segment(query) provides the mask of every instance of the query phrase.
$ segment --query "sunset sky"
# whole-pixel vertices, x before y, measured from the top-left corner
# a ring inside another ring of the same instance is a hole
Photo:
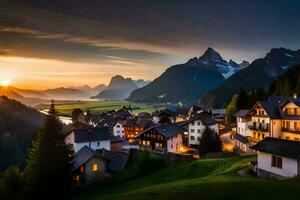
[[[185,62],[190,58],[201,55],[209,46],[219,51],[226,60],[233,59],[238,62],[244,59],[250,61],[256,58],[261,57],[273,47],[285,47],[298,50],[300,46],[300,0],[262,0],[240,1],[214,0],[210,1],[174,0],[155,1],[117,0],[10,0],[0,0],[0,80],[9,80],[14,85],[24,88],[38,89],[53,88],[63,86],[77,86],[87,84],[95,86],[101,83],[107,84],[112,76],[118,74],[135,79],[141,79],[152,80],[161,74],[169,66]]]

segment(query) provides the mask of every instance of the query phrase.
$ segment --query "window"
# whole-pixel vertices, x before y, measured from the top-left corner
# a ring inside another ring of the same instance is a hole
[[[100,142],[97,142],[97,146],[100,146]]]
[[[92,166],[92,171],[95,172],[99,171],[99,164],[97,163],[93,163]]]
[[[193,129],[191,129],[191,133],[194,133],[196,131]]]
[[[201,122],[197,122],[197,125],[200,126],[201,124]]]
[[[286,140],[290,140],[290,137],[288,136],[285,137]]]
[[[190,124],[194,126],[196,124],[193,122]]]
[[[195,139],[194,136],[191,136],[191,140],[194,140]]]
[[[265,134],[263,132],[262,134],[262,139],[266,138],[265,137]]]
[[[84,171],[84,166],[81,166],[80,169],[80,173],[83,173]]]
[[[200,134],[201,134],[201,129],[197,129],[197,133]]]
[[[299,141],[299,138],[296,138],[295,136],[294,140]]]
[[[281,168],[282,168],[282,158],[274,155],[272,155],[272,167]]]

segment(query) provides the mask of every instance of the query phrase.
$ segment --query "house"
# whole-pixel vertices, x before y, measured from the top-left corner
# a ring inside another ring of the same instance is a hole
[[[249,148],[257,151],[257,172],[259,176],[267,177],[284,178],[288,178],[298,176],[300,173],[300,142],[298,141],[288,140],[276,138],[267,137],[255,145]]]
[[[193,116],[198,114],[206,110],[202,107],[193,105],[194,106],[190,106],[192,107],[188,110],[188,118],[192,118]]]
[[[280,138],[281,136],[281,130],[282,118],[280,109],[280,105],[288,99],[288,97],[271,97],[266,101],[260,101],[255,104],[249,112],[249,114],[251,117],[251,121],[248,126],[249,130],[249,138],[251,142],[256,143],[260,141],[266,137],[273,137]]]
[[[181,126],[185,127],[188,131],[188,146],[193,147],[195,147],[199,145],[201,136],[206,127],[208,127],[213,130],[218,134],[219,134],[219,130],[218,123],[213,119],[212,118],[210,114],[206,112],[202,112],[195,115],[187,121],[181,125]]]
[[[118,136],[122,138],[126,137],[124,135],[124,129],[123,124],[127,123],[125,122],[127,121],[118,121],[118,123],[117,121],[113,127],[113,134],[114,136]]]
[[[96,151],[86,146],[84,146],[75,154],[73,163],[73,168],[72,172],[74,184],[88,184],[103,180],[104,179],[111,176],[113,174],[124,170],[127,164],[129,158],[129,154],[124,152],[115,152],[104,150]]]
[[[183,142],[183,135],[186,130],[182,128],[172,124],[164,123],[165,124],[160,124],[147,129],[142,132],[138,135],[135,137],[139,138],[139,140],[141,148],[147,149],[153,151],[166,153],[168,152],[175,153],[179,154],[182,153],[182,148],[184,147]]]
[[[290,140],[300,140],[300,98],[294,98],[290,97],[280,105],[281,123],[281,131],[280,138]]]
[[[132,143],[136,141],[135,140],[136,136],[152,125],[154,123],[150,120],[149,120],[141,118],[136,118],[127,120],[126,121],[123,125],[124,129],[124,135],[125,139]]]
[[[224,123],[225,121],[225,109],[213,109],[211,110],[212,116],[212,118],[218,122],[220,123]]]
[[[109,129],[105,127],[98,127],[96,128],[89,128],[73,129],[67,136],[65,140],[67,144],[72,145],[73,149],[74,149],[75,153],[85,146],[87,146],[90,148],[94,150],[101,149],[105,149],[110,150],[111,146],[111,140],[110,142],[111,135]]]
[[[237,120],[237,125],[236,132],[234,136],[235,144],[236,149],[244,153],[253,153],[253,151],[249,148],[251,145],[251,144],[248,138],[250,136],[248,126],[251,121],[251,117],[249,114],[249,110],[239,110],[235,115],[235,116]]]
[[[107,167],[108,159],[107,159],[103,156],[99,154],[94,150],[86,146],[84,146],[77,152],[76,153],[74,157],[72,174],[73,176],[73,182],[76,184],[88,184],[101,180],[105,179],[105,178],[110,176],[110,175],[107,171]]]

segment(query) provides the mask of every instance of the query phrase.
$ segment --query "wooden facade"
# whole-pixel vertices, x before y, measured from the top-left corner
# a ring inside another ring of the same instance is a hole
[[[167,138],[165,138],[162,134],[158,133],[155,129],[151,129],[141,134],[139,138],[140,138],[140,145],[144,147],[145,148],[150,149],[156,151],[167,152]]]

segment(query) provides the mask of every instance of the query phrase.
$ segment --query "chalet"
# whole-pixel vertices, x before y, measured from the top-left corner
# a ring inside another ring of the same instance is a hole
[[[92,149],[94,150],[101,149],[105,149],[110,150],[110,141],[111,135],[109,129],[104,127],[99,127],[101,128],[91,128],[73,129],[67,136],[65,140],[67,144],[72,145],[73,148],[75,152],[78,152],[82,147],[87,146]]]
[[[249,114],[249,110],[239,110],[235,115],[235,116],[237,120],[237,125],[236,132],[234,136],[235,142],[235,146],[238,151],[245,153],[252,153],[253,151],[249,148],[251,145],[251,144],[248,138],[250,136],[248,126],[251,120],[251,116]]]
[[[273,137],[280,138],[281,136],[281,118],[280,105],[288,99],[287,97],[271,97],[266,101],[261,101],[257,102],[249,112],[249,114],[251,117],[251,121],[248,126],[249,130],[249,138],[251,142],[256,143],[260,141],[266,137]]]
[[[74,163],[72,172],[74,184],[88,184],[103,180],[104,179],[111,176],[114,173],[120,172],[126,167],[129,157],[128,153],[120,152],[114,152],[102,150],[100,151],[96,151],[86,146],[84,146],[75,154],[73,163]]]
[[[152,126],[153,124],[154,123],[150,120],[139,118],[136,118],[127,120],[126,121],[123,125],[124,129],[124,135],[125,139],[129,141],[130,142],[134,142],[137,135],[144,131],[146,129]]]
[[[281,133],[280,138],[290,140],[296,140],[296,141],[300,140],[300,100],[298,97],[297,99],[293,98],[289,98],[280,105],[281,123]]]
[[[274,138],[267,137],[261,141],[257,144],[249,148],[257,151],[257,172],[259,176],[265,177],[284,178],[288,178],[298,176],[300,173],[300,142],[296,141]]]
[[[218,124],[214,119],[213,120],[210,114],[206,112],[202,112],[195,115],[187,121],[180,126],[182,126],[186,128],[188,132],[188,146],[193,147],[197,146],[199,145],[201,136],[206,127],[208,127],[213,130],[218,134],[219,134],[219,131]]]
[[[172,124],[168,124],[167,123],[163,124],[160,124],[145,130],[138,135],[137,136],[139,139],[141,148],[143,148],[154,151],[168,153],[166,152],[178,153],[178,154],[182,153],[182,148],[184,147],[183,142],[183,134],[186,130],[182,128]]]

